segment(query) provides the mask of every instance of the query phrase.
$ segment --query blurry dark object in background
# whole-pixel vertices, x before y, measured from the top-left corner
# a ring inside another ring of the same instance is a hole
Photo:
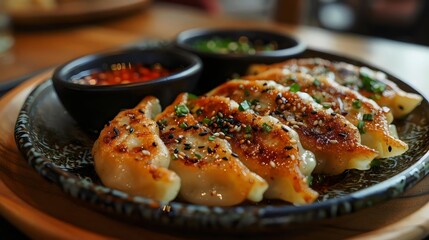
[[[429,1],[425,0],[315,0],[299,1],[295,0],[291,1],[278,0],[278,6],[276,16],[277,20],[290,23],[295,23],[297,22],[317,26],[336,31],[349,32],[386,38],[395,40],[415,43],[429,46]],[[293,16],[293,19],[287,19],[284,15]],[[294,12],[292,15],[283,11]]]
[[[197,8],[205,11],[208,13],[213,14],[217,14],[221,12],[221,7],[217,0],[159,0],[157,1],[163,2],[167,2],[171,3],[187,5],[188,6]]]

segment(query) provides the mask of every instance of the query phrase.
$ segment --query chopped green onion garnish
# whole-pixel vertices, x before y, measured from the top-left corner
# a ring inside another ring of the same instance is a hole
[[[374,100],[379,100],[381,98],[381,94],[380,93],[376,93],[370,96],[370,98]]]
[[[361,104],[360,100],[354,100],[352,104],[353,108],[358,109],[360,109],[362,106],[362,102]]]
[[[329,103],[323,103],[322,105],[324,109],[329,109],[331,106],[331,104]]]
[[[290,87],[290,92],[296,93],[297,92],[300,90],[300,85],[296,83],[293,83]]]
[[[245,128],[245,133],[247,133],[247,134],[252,132],[252,130],[251,126],[247,125]]]
[[[200,154],[196,153],[194,153],[194,154],[197,159],[201,159],[202,157]]]
[[[266,123],[263,123],[262,126],[262,131],[268,133],[269,131],[270,133],[272,129],[273,128]]]
[[[321,100],[319,98],[315,97],[313,97],[313,98],[315,102],[320,104],[321,102]]]
[[[386,84],[372,78],[366,74],[364,73],[360,73],[360,78],[362,82],[362,84],[360,87],[360,88],[370,92],[377,93],[382,93],[386,88]]]
[[[237,108],[241,111],[245,111],[249,109],[250,109],[251,103],[249,101],[245,100],[239,104],[239,108]]]
[[[357,125],[357,127],[360,133],[363,134],[365,133],[365,128],[364,130],[365,122],[363,121],[359,121]]]
[[[194,100],[198,98],[198,96],[194,94],[190,93],[189,92],[187,96],[188,100]]]
[[[163,127],[165,127],[166,123],[167,125],[167,120],[166,119],[162,119],[157,122],[158,126]]]
[[[313,84],[317,87],[319,87],[321,84],[322,83],[318,80],[316,78],[313,82]]]
[[[258,99],[254,99],[251,101],[251,105],[256,105],[260,102],[259,101]]]
[[[204,123],[202,124],[210,125],[211,124],[211,120],[208,118],[204,118],[202,122]]]
[[[216,138],[216,136],[212,135],[211,134],[208,138],[209,141],[214,141]]]
[[[189,113],[189,109],[184,105],[177,105],[176,104],[175,109],[176,116],[181,117],[185,116]]]
[[[188,125],[184,122],[182,123],[180,123],[179,126],[180,128],[184,129],[188,127]]]
[[[372,121],[373,119],[373,114],[364,114],[362,119],[365,121]]]

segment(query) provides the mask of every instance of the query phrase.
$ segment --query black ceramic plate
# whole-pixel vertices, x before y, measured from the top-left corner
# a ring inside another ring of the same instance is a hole
[[[39,173],[59,186],[68,194],[93,208],[116,217],[145,225],[167,226],[170,228],[225,232],[249,232],[281,229],[292,223],[308,222],[353,212],[399,195],[414,185],[429,173],[429,104],[426,99],[406,118],[395,122],[401,139],[408,143],[410,148],[404,155],[382,161],[380,166],[367,171],[350,171],[346,174],[314,203],[306,206],[293,206],[285,203],[273,202],[265,202],[257,205],[248,204],[232,207],[210,207],[190,204],[177,201],[166,203],[129,195],[125,193],[102,186],[94,171],[93,162],[90,151],[95,137],[82,130],[68,114],[60,103],[54,91],[51,81],[47,80],[36,88],[26,100],[17,120],[15,135],[17,144],[24,157]],[[366,65],[357,61],[308,49],[301,57],[321,57],[332,60],[344,61],[359,65]],[[392,76],[388,76],[405,91],[416,92],[413,88]]]

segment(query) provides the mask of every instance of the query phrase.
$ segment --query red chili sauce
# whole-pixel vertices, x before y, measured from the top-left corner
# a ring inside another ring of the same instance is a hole
[[[139,82],[149,81],[158,78],[164,77],[170,75],[177,70],[173,70],[167,69],[160,64],[146,65],[141,64],[121,63],[117,63],[110,66],[110,70],[104,71],[98,71],[96,70],[88,75],[71,81],[78,84],[93,85],[110,85],[125,84]]]

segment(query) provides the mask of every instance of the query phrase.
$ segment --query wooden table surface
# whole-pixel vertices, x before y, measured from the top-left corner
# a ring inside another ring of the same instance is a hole
[[[94,52],[136,43],[144,39],[162,39],[169,40],[182,30],[197,27],[218,27],[241,28],[254,27],[265,28],[292,34],[299,38],[312,48],[332,52],[365,61],[389,72],[417,88],[427,97],[429,96],[429,54],[429,48],[420,46],[378,39],[366,38],[350,35],[337,34],[314,28],[290,26],[264,21],[257,22],[237,20],[231,18],[210,16],[198,11],[184,7],[156,3],[133,15],[108,21],[50,30],[15,31],[15,46],[5,55],[0,57],[0,84],[7,84],[9,81],[38,70],[56,66],[72,58]],[[28,167],[18,152],[13,139],[13,128],[19,109],[29,92],[36,84],[49,76],[49,71],[35,77],[11,91],[0,100],[0,130],[2,134],[0,141],[0,213],[15,226],[29,236],[40,238],[126,238],[154,238],[183,239],[180,237],[131,226],[93,211],[74,202],[56,187],[43,179]],[[294,238],[317,237],[326,237],[330,239],[376,237],[380,239],[388,239],[400,236],[405,239],[419,239],[429,234],[429,178],[427,177],[403,196],[360,211],[356,213],[299,227],[294,231],[283,234]],[[271,237],[281,239],[281,235]]]

